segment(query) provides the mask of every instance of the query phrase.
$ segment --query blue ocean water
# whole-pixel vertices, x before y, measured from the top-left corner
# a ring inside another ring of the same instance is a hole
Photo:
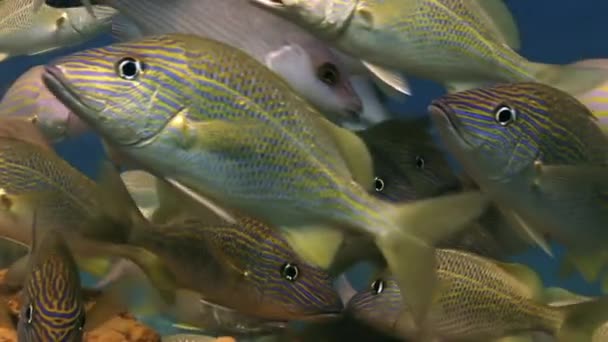
[[[589,0],[567,1],[563,0],[551,1],[527,1],[514,0],[506,1],[518,23],[522,41],[521,55],[538,62],[563,64],[590,58],[608,58],[608,44],[602,35],[608,31],[608,21],[604,19],[608,10],[608,2]],[[530,265],[541,274],[547,285],[564,287],[579,293],[588,295],[599,294],[599,284],[587,284],[578,276],[566,279],[561,279],[555,275],[563,249],[559,246],[555,246],[555,259],[538,250],[531,250],[525,254],[514,257],[513,260]],[[60,143],[57,147],[60,154],[76,167],[88,175],[95,177],[97,163],[103,152],[98,139],[91,133],[80,138]],[[105,45],[111,43],[112,39],[106,35],[86,44],[42,55],[16,58],[0,63],[0,94],[2,94],[18,76],[32,66],[44,63],[58,56],[86,48]],[[444,93],[442,88],[428,81],[411,79],[415,94],[404,103],[394,104],[405,115],[424,115],[426,107],[431,99]],[[366,278],[360,271],[356,278],[359,282]]]

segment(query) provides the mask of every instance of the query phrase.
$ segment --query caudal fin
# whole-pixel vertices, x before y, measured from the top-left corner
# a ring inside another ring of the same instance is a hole
[[[599,328],[603,328],[604,325],[608,324],[608,296],[604,296],[597,299],[560,307],[560,309],[565,311],[565,319],[556,335],[558,341],[565,342],[592,341],[593,336]]]
[[[537,63],[531,63],[531,68],[535,77],[538,82],[546,84],[566,92],[574,96],[581,95],[599,86],[608,80],[608,69],[605,69],[591,66],[575,65],[556,65]]]
[[[464,228],[483,213],[488,203],[487,198],[477,191],[439,197],[391,207],[392,212],[388,213],[402,229],[389,231],[376,237],[376,242],[383,254],[389,267],[396,279],[404,299],[418,323],[422,323],[431,304],[437,282],[436,275],[436,262],[434,245],[441,240]]]

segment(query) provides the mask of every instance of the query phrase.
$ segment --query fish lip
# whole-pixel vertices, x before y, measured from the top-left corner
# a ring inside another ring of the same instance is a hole
[[[298,319],[299,320],[309,322],[316,322],[330,320],[337,319],[342,316],[342,312],[341,311],[338,311],[334,312],[328,312],[324,313],[314,314],[307,315]]]
[[[44,70],[41,76],[44,84],[51,93],[56,97],[75,115],[90,128],[99,127],[99,123],[93,119],[99,111],[92,106],[85,103],[80,97],[69,85],[66,81],[60,68],[55,65],[45,65]],[[138,144],[147,139],[141,138],[118,144],[116,145],[125,146],[132,146]],[[95,132],[105,137],[106,133],[101,129],[95,129]],[[109,141],[114,141],[110,137]],[[101,116],[99,119],[102,120]]]
[[[73,113],[83,120],[93,126],[93,122],[89,118],[92,114],[92,112],[97,112],[93,107],[83,102],[78,95],[66,82],[59,67],[52,65],[46,65],[41,76],[44,84],[49,90],[55,96]]]

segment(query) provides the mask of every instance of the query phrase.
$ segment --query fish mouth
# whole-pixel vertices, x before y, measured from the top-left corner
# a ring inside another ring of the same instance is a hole
[[[440,100],[436,100],[431,103],[427,109],[436,126],[437,127],[442,138],[449,148],[458,146],[466,149],[470,149],[474,146],[466,139],[467,134],[461,129],[460,124],[455,117],[455,113],[454,110]]]
[[[88,123],[93,124],[92,117],[99,113],[103,109],[97,109],[90,105],[86,104],[76,92],[71,88],[63,75],[62,71],[58,66],[49,65],[44,67],[42,75],[43,82],[50,92],[55,96],[76,115]]]

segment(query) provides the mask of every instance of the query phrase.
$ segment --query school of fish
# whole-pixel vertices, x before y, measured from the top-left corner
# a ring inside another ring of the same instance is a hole
[[[518,52],[522,44],[516,19],[501,0],[0,0],[0,69],[9,60],[51,52],[59,56],[25,70],[0,96],[0,265],[7,269],[0,293],[19,291],[20,303],[17,321],[10,319],[8,304],[0,299],[0,324],[15,330],[18,341],[89,341],[88,333],[124,311],[135,315],[171,317],[172,331],[157,331],[164,342],[242,341],[383,341],[608,342],[608,295],[592,297],[544,284],[538,269],[508,259],[535,246],[553,257],[555,243],[566,248],[560,275],[578,272],[589,282],[600,281],[608,291],[608,184],[608,59],[587,59],[563,65],[532,61]],[[72,143],[86,134],[96,135],[105,149],[95,176],[86,174],[55,151],[59,143]],[[406,76],[430,80],[446,90],[428,103],[426,113],[408,119],[389,104],[417,94]],[[364,263],[372,266],[369,284],[359,288],[349,272]],[[76,47],[106,34],[114,42],[86,49]],[[80,278],[85,273],[96,278],[92,286]],[[91,293],[96,293],[95,304],[87,304]],[[144,295],[143,305],[133,294]]]

